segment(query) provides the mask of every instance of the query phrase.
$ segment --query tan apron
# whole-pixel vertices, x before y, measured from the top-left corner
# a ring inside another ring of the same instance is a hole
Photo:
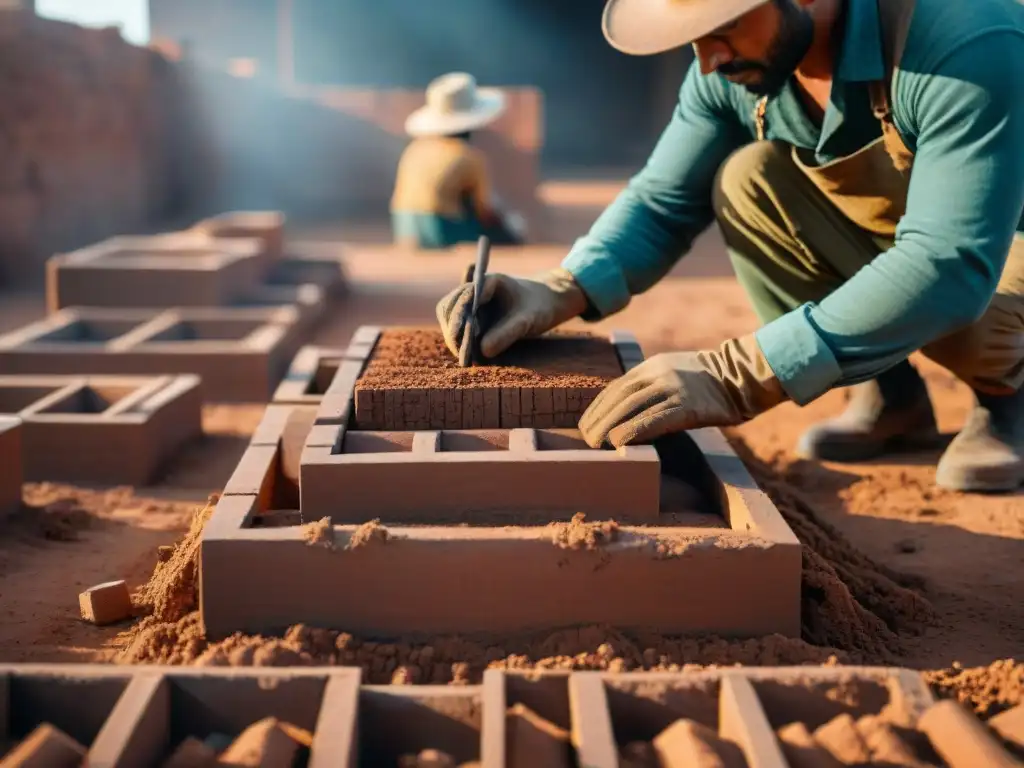
[[[899,65],[913,13],[915,0],[877,0],[886,73],[885,80],[869,83],[870,100],[874,114],[880,121],[883,135],[854,154],[822,165],[815,165],[814,152],[792,147],[793,162],[806,176],[852,223],[873,234],[880,249],[891,247],[897,224],[905,213],[913,155],[901,138],[893,121],[890,98],[896,69]],[[946,367],[973,388],[993,394],[1006,394],[1024,386],[1024,238],[1017,234],[1009,252],[999,284],[984,315],[975,323],[927,345],[922,351],[928,357]],[[764,140],[767,99],[761,99],[755,108],[755,122],[759,140]]]
[[[886,79],[868,84],[872,110],[881,123],[883,135],[852,155],[821,165],[815,164],[813,151],[792,147],[793,158],[796,165],[847,218],[862,228],[878,236],[893,239],[897,224],[905,212],[913,155],[902,140],[894,123],[889,96],[895,71],[899,64],[916,0],[878,0]],[[764,140],[767,96],[757,103],[754,118],[759,140]]]

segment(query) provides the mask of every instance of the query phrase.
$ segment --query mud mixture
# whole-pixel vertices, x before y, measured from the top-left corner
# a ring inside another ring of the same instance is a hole
[[[493,364],[461,368],[456,359],[447,348],[440,331],[417,328],[383,330],[357,386],[356,390],[494,388],[539,387],[583,389],[602,387],[623,372],[614,346],[606,338],[580,333],[550,333],[542,342],[526,340],[494,359]]]

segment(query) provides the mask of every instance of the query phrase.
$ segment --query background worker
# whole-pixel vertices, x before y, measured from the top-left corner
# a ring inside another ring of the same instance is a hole
[[[924,383],[906,358],[919,349],[970,385],[976,400],[966,424],[944,453],[936,471],[939,485],[960,490],[1001,491],[1024,486],[1024,240],[1019,233],[1024,199],[1024,94],[1008,85],[1024,78],[1024,7],[1012,0],[609,0],[603,30],[614,47],[634,55],[654,54],[692,42],[696,54],[672,118],[647,163],[556,269],[532,278],[490,275],[483,294],[500,308],[501,319],[482,337],[482,354],[492,357],[522,337],[538,335],[575,316],[590,320],[612,315],[661,279],[704,229],[717,219],[737,275],[763,324],[755,334],[728,340],[717,350],[658,354],[609,385],[584,413],[579,426],[589,445],[642,443],[673,431],[740,424],[785,401],[807,404],[834,387],[851,386],[848,408],[840,417],[815,426],[800,439],[799,452],[807,457],[839,461],[867,459],[898,448],[931,444],[936,438],[935,416]],[[438,303],[437,314],[448,345],[457,351],[472,290],[461,285]]]
[[[473,77],[464,73],[451,73],[436,79],[428,86],[425,105],[409,116],[405,130],[413,138],[400,159],[391,205],[394,241],[425,249],[445,248],[461,242],[474,242],[484,233],[495,244],[520,243],[523,233],[522,219],[514,214],[503,214],[496,196],[492,191],[486,156],[470,143],[472,132],[492,123],[505,109],[504,95],[496,89],[478,89]]]

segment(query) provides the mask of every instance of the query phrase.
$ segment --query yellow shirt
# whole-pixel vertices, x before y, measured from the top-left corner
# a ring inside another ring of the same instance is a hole
[[[391,212],[434,214],[453,219],[465,219],[464,200],[468,197],[472,202],[480,219],[491,218],[490,187],[485,158],[482,152],[465,141],[450,137],[424,137],[414,139],[403,152],[399,162],[395,187],[391,201]]]

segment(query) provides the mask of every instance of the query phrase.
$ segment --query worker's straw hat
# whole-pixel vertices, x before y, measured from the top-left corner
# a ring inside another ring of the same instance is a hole
[[[616,50],[633,55],[651,55],[687,45],[763,4],[769,0],[608,0],[603,13],[602,26],[606,39]]]
[[[505,98],[500,90],[489,88],[478,88],[474,77],[466,73],[449,73],[436,79],[429,84],[426,91],[426,104],[411,114],[404,125],[407,133],[414,137],[457,134],[481,128],[495,120],[505,109]]]

